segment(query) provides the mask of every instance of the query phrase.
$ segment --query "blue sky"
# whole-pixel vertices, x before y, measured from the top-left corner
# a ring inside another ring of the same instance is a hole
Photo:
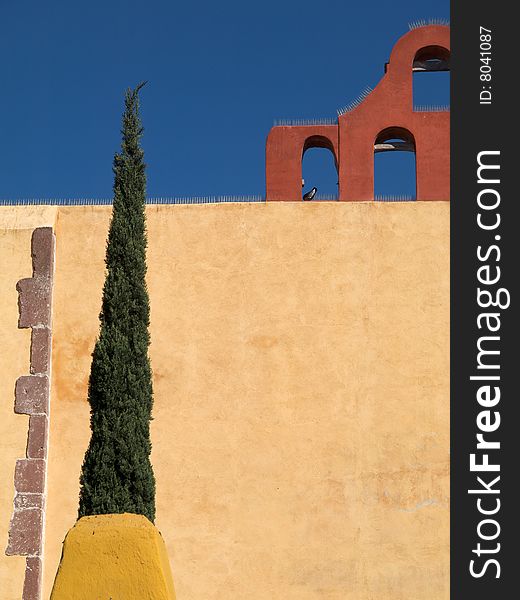
[[[3,59],[0,127],[3,151],[0,163],[0,198],[110,197],[112,192],[112,159],[120,140],[120,122],[125,88],[149,80],[141,95],[149,196],[241,194],[265,194],[265,138],[275,118],[335,117],[337,109],[356,97],[365,86],[378,83],[394,42],[407,31],[410,20],[433,17],[449,18],[448,0],[351,2],[344,0],[292,0],[175,2],[166,0],[91,0],[79,3],[68,0],[0,0],[0,48]],[[304,164],[306,181],[319,182],[320,191],[334,191],[327,152],[306,155]],[[446,85],[442,93],[433,86],[426,101],[446,103]],[[388,163],[385,168],[390,188],[395,167]]]

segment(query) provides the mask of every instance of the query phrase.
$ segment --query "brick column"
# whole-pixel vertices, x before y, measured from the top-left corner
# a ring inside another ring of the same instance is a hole
[[[10,523],[9,538],[6,554],[26,556],[26,569],[22,600],[41,600],[43,543],[49,413],[51,358],[51,314],[55,237],[51,227],[35,229],[32,238],[32,253],[33,277],[18,281],[17,288],[19,295],[19,328],[31,328],[30,374],[21,377],[16,381],[14,409],[16,413],[29,415],[29,426],[25,458],[16,460],[14,480],[15,494],[13,515]]]

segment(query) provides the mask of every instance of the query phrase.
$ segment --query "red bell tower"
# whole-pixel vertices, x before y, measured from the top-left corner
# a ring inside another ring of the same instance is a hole
[[[307,149],[315,147],[327,147],[333,154],[338,172],[339,189],[338,201],[374,201],[374,153],[383,151],[406,150],[416,153],[416,201],[450,201],[450,110],[413,110],[413,71],[449,70],[450,42],[450,29],[444,25],[428,25],[411,30],[400,38],[393,49],[383,77],[374,90],[359,104],[339,116],[337,124],[327,125],[274,126],[269,133],[266,146],[266,201],[296,201],[302,198],[302,158]]]

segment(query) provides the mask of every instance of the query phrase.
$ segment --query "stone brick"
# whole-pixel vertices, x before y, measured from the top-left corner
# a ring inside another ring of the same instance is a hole
[[[15,472],[15,491],[22,493],[43,493],[44,489],[45,469],[45,461],[42,459],[36,459],[31,458],[27,459],[18,459],[16,463]]]
[[[39,555],[41,551],[43,512],[41,509],[24,509],[20,510],[15,510],[10,525],[8,546],[6,550],[6,555],[19,555],[26,556]]]
[[[45,458],[48,432],[48,419],[47,415],[30,415],[29,428],[26,454],[28,458],[40,459]]]
[[[34,230],[32,237],[32,244],[31,248],[33,265],[33,273],[35,277],[52,277],[54,260],[54,237],[52,227],[42,227]]]
[[[49,378],[46,376],[29,375],[20,377],[16,382],[15,391],[15,412],[19,414],[45,414],[48,412],[49,392]]]
[[[26,564],[25,581],[23,591],[22,600],[41,600],[42,576],[42,560],[38,557],[30,557],[26,559]]]
[[[31,345],[31,361],[30,372],[33,374],[45,374],[49,372],[50,364],[51,332],[49,328],[45,327],[41,328],[37,328],[32,330]]]
[[[15,510],[27,509],[38,508],[43,508],[44,503],[43,494],[29,493],[17,493],[14,500],[14,506]]]
[[[51,280],[45,277],[23,279],[18,282],[16,287],[19,293],[19,320],[18,324],[19,328],[24,328],[42,326],[50,326],[51,312]]]

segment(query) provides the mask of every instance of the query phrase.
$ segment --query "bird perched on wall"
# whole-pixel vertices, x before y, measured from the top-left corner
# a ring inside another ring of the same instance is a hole
[[[303,195],[303,199],[304,201],[309,200],[313,200],[316,194],[317,190],[316,186],[315,188],[314,186],[311,190]]]

